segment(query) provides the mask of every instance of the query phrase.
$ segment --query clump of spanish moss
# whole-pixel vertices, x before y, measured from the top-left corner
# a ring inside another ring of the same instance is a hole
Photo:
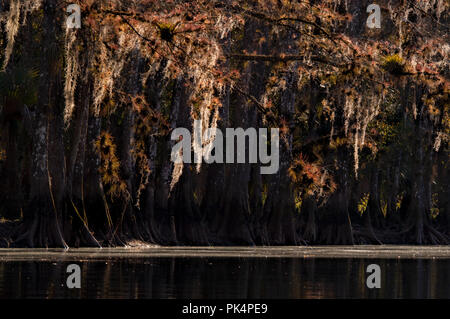
[[[175,32],[177,25],[178,24],[162,23],[158,23],[157,25],[161,39],[168,42],[172,42],[176,32]]]
[[[382,66],[381,64],[382,68],[388,72],[393,75],[401,75],[405,73],[405,63],[403,59],[397,54],[393,54],[395,55],[386,56],[383,61]]]

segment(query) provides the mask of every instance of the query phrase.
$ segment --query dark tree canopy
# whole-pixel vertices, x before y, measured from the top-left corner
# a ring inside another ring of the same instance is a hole
[[[300,1],[266,0],[238,1],[125,0],[73,1],[81,7],[82,28],[66,28],[67,3],[54,0],[4,0],[0,5],[0,179],[0,246],[31,247],[95,246],[125,245],[136,241],[169,245],[270,245],[378,243],[449,244],[450,226],[449,147],[450,125],[449,0],[416,1],[404,0],[377,0],[381,13],[381,28],[369,28],[367,8],[373,1],[349,0],[310,0]],[[196,119],[206,128],[280,128],[280,162],[277,174],[260,175],[260,163],[222,164],[172,163],[172,131],[180,126],[193,131]]]

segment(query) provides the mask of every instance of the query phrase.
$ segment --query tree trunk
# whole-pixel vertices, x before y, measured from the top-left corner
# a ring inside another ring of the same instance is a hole
[[[38,104],[34,113],[34,134],[32,154],[33,159],[31,181],[30,200],[24,212],[24,219],[17,232],[16,245],[26,244],[30,247],[67,247],[61,231],[61,212],[63,212],[63,197],[65,189],[64,170],[64,150],[62,138],[63,120],[63,101],[61,97],[62,80],[61,76],[62,68],[59,49],[58,36],[61,32],[58,21],[61,17],[57,8],[57,0],[44,0],[43,5],[44,14],[42,30],[43,36],[43,43],[46,43],[40,56],[40,79]]]

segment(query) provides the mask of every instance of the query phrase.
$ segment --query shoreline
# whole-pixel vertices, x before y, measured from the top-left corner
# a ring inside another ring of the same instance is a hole
[[[162,258],[328,258],[333,259],[346,258],[369,259],[450,259],[450,246],[415,246],[393,245],[360,245],[358,246],[283,246],[261,247],[217,247],[185,247],[176,246],[172,247],[160,246],[141,246],[106,248],[70,248],[66,250],[53,248],[49,249],[35,248],[0,248],[0,262],[31,261],[49,262],[54,261],[97,261],[117,259]]]

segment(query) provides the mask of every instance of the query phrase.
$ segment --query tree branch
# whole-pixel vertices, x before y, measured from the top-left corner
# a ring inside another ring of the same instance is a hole
[[[230,54],[226,57],[239,59],[249,61],[259,61],[278,62],[301,61],[305,60],[305,56],[299,55],[273,55],[241,54]],[[323,57],[317,56],[312,56],[309,58],[313,61],[329,65],[340,68],[344,68],[348,65],[344,65],[333,63],[335,62],[330,61]]]

